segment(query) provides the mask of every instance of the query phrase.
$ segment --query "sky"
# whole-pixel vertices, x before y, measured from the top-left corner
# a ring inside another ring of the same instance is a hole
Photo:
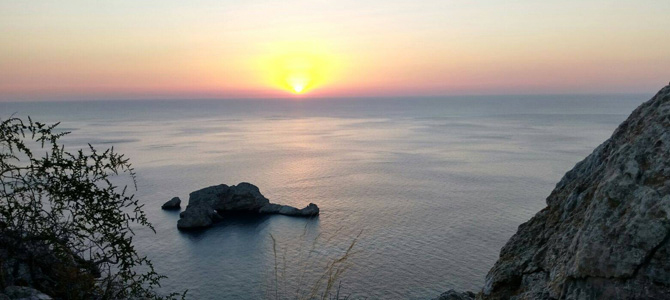
[[[302,0],[82,1],[0,0],[0,101],[93,99],[232,98],[397,96],[417,96],[490,94],[652,93],[670,81],[670,0],[545,0],[426,0],[422,1],[378,0]]]

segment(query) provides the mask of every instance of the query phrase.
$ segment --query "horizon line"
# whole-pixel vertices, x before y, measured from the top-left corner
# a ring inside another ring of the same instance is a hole
[[[152,97],[104,98],[82,97],[43,99],[18,99],[14,100],[0,99],[0,103],[37,103],[50,102],[54,103],[61,102],[96,102],[119,101],[123,102],[136,101],[228,101],[233,100],[256,101],[272,100],[270,101],[286,100],[294,102],[298,102],[330,100],[377,99],[424,98],[489,97],[522,97],[545,96],[625,96],[652,95],[657,92],[577,92],[573,93],[475,93],[453,94],[415,95],[410,94],[396,95],[378,95],[358,96],[354,95],[334,96],[308,96],[303,94],[297,95],[291,95],[284,97],[278,97],[274,96],[270,97],[241,96],[235,97],[192,97],[184,96],[174,97],[170,96],[164,97]]]

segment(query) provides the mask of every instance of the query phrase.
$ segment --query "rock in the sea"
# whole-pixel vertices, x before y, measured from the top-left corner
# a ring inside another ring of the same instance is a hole
[[[51,297],[35,289],[29,287],[17,286],[9,286],[4,289],[4,294],[8,299],[17,300],[51,300]]]
[[[313,203],[309,203],[309,205],[302,209],[298,209],[294,207],[284,205],[274,204],[269,204],[264,206],[259,209],[259,213],[272,214],[278,214],[290,216],[302,216],[306,217],[315,216],[319,214],[319,209],[317,205]]]
[[[616,130],[611,137],[565,175],[547,199],[547,207],[538,213],[529,221],[521,225],[516,233],[501,250],[499,259],[486,277],[485,287],[478,297],[484,299],[670,299],[670,86],[666,86],[650,100],[640,106]]]
[[[172,199],[164,203],[161,208],[167,210],[175,210],[180,209],[180,207],[181,201],[179,197],[173,197]]]
[[[209,206],[205,205],[195,205],[193,206],[189,205],[186,210],[180,213],[180,219],[178,220],[177,227],[180,229],[190,229],[203,228],[210,227],[213,223],[221,218],[217,212]]]
[[[229,186],[225,191],[214,203],[213,208],[220,212],[241,211],[256,212],[263,207],[270,204],[270,201],[261,194],[258,187],[249,183],[243,182],[237,185]]]
[[[183,229],[190,229],[208,227],[221,218],[220,214],[233,213],[280,214],[291,216],[311,217],[319,214],[319,207],[312,203],[302,209],[298,209],[294,207],[270,203],[268,199],[263,196],[255,185],[243,182],[237,185],[229,186],[222,184],[201,189],[190,193],[188,206],[180,215],[180,219],[178,222],[178,228]]]
[[[450,290],[442,294],[437,298],[433,299],[436,300],[474,300],[476,295],[472,292],[457,292],[454,290]]]

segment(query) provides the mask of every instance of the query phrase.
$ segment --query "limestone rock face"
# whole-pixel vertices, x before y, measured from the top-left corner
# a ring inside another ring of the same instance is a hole
[[[173,198],[162,205],[162,209],[169,210],[175,210],[180,209],[180,207],[181,201],[179,197],[173,197]]]
[[[319,207],[312,203],[302,209],[298,209],[294,207],[270,203],[268,199],[263,196],[255,185],[243,182],[236,185],[230,186],[223,184],[204,188],[190,193],[188,206],[180,215],[180,219],[178,222],[178,229],[191,229],[209,227],[221,218],[221,214],[232,213],[278,214],[293,216],[308,217],[317,216],[319,213]]]
[[[667,86],[651,99],[637,108],[616,130],[612,136],[564,176],[546,201],[548,206],[522,225],[502,249],[499,259],[486,277],[486,283],[478,298],[485,299],[670,299],[670,86]]]

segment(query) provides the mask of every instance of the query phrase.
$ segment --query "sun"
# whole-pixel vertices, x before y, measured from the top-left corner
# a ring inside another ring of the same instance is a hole
[[[304,73],[292,74],[287,75],[285,79],[284,77],[285,84],[289,87],[291,91],[297,94],[303,93],[310,84],[312,80],[309,73],[302,72]]]
[[[270,84],[274,86],[296,95],[308,93],[324,84],[333,77],[333,66],[334,60],[332,56],[321,50],[303,45],[297,44],[288,47],[279,47],[272,49],[275,54],[271,54],[261,61],[264,69],[268,71],[266,73]]]
[[[274,67],[278,69],[278,78],[277,79],[283,88],[296,94],[304,93],[310,90],[322,80],[324,76],[323,71],[323,66],[324,62],[319,58],[312,55],[300,53],[282,56]]]
[[[297,84],[292,86],[293,90],[296,94],[300,94],[304,89],[304,86],[300,84]]]

